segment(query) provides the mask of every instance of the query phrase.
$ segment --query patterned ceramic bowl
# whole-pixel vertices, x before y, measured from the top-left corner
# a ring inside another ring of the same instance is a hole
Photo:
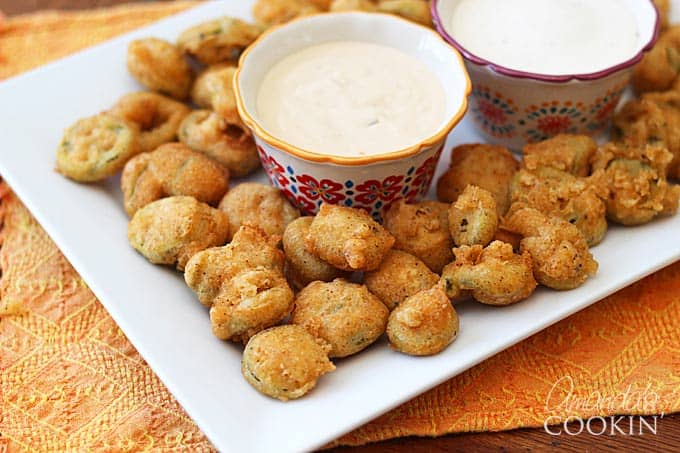
[[[604,129],[630,79],[633,67],[654,44],[658,34],[659,25],[657,11],[651,0],[628,0],[636,18],[639,31],[639,50],[632,58],[615,66],[595,73],[558,76],[550,76],[513,70],[493,63],[469,52],[453,39],[447,30],[458,0],[432,0],[431,4],[433,20],[437,29],[443,38],[462,53],[473,84],[472,96],[470,100],[470,113],[478,128],[488,141],[519,151],[525,143],[540,141],[561,133],[570,133],[594,135]]]
[[[244,122],[253,132],[263,166],[273,184],[284,192],[291,202],[307,213],[314,214],[322,202],[337,204],[364,209],[378,219],[384,209],[399,199],[418,200],[427,193],[447,135],[462,118],[466,111],[471,86],[461,55],[431,30],[389,15],[361,13],[339,13],[309,16],[272,29],[264,34],[242,55],[234,81],[238,110]],[[314,44],[342,40],[363,41],[390,46],[417,58],[429,67],[441,82],[446,96],[446,122],[435,135],[411,147],[383,154],[357,157],[343,157],[324,154],[322,150],[303,150],[270,135],[257,119],[256,98],[259,86],[269,68],[287,55]]]

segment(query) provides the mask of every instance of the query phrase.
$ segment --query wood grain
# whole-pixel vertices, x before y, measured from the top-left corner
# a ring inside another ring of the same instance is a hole
[[[372,453],[376,452],[399,453],[412,453],[466,451],[609,451],[648,451],[652,452],[673,451],[680,451],[680,414],[663,416],[658,422],[656,435],[646,432],[642,435],[609,435],[610,430],[606,429],[606,434],[595,436],[585,432],[578,435],[566,435],[552,436],[543,429],[520,429],[503,432],[471,433],[450,435],[433,438],[402,438],[356,447],[343,447],[325,451],[336,453]],[[0,10],[8,15],[20,14],[43,9],[78,9],[108,6],[130,2],[127,0],[0,0]],[[595,433],[601,430],[602,425],[599,421],[590,426]],[[570,430],[575,433],[579,427],[575,424],[570,424]]]

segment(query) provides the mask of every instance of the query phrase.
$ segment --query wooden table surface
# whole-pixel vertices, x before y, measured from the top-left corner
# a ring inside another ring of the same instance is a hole
[[[367,453],[372,452],[407,452],[492,451],[642,451],[656,452],[671,451],[680,452],[680,414],[665,416],[658,421],[657,434],[653,435],[647,432],[643,435],[603,435],[597,436],[586,433],[572,436],[564,434],[557,436],[550,435],[541,428],[535,429],[523,429],[494,433],[455,434],[433,438],[402,438],[358,447],[327,450],[334,453],[345,452]],[[0,0],[0,10],[7,15],[19,14],[44,9],[79,9],[105,6],[126,3],[126,0]],[[599,432],[601,424],[592,423],[592,432]],[[570,430],[576,432],[578,427],[574,427]]]

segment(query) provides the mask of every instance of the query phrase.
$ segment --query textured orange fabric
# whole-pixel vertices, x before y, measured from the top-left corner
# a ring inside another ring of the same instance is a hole
[[[16,197],[0,186],[0,204],[5,221],[2,232],[0,296],[0,451],[85,451],[95,449],[110,451],[136,451],[148,448],[195,451],[211,451],[211,445],[144,362],[94,296]],[[452,432],[498,430],[541,425],[549,415],[657,414],[680,411],[680,261],[540,333],[349,434],[333,443],[353,445],[407,435],[439,435]],[[84,13],[48,13],[9,19],[0,30],[0,78],[7,77],[190,6],[191,2],[129,6]]]

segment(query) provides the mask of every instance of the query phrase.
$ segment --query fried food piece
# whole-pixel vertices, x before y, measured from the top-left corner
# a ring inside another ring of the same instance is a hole
[[[485,246],[492,240],[498,227],[499,219],[495,199],[490,192],[475,186],[471,185],[466,187],[457,200],[448,208],[448,218],[449,230],[456,246],[479,244]]]
[[[457,336],[459,325],[459,320],[455,311],[441,285],[437,285],[430,289],[424,290],[408,298],[398,305],[391,313],[389,317],[386,332],[392,348],[402,353],[419,356],[436,354],[444,350]]]
[[[445,286],[447,296],[453,300],[469,294],[476,300],[484,304],[501,306],[509,305],[528,298],[533,292],[537,285],[533,275],[531,255],[525,251],[520,255],[514,253],[512,245],[498,241],[494,241],[485,248],[480,245],[464,246],[454,249],[455,260],[444,268],[441,279]]]
[[[151,90],[166,94],[176,99],[183,100],[188,96],[193,80],[193,71],[180,50],[173,44],[164,40],[155,38],[146,38],[133,41],[129,44],[127,52],[127,67],[132,76],[143,85]]]
[[[327,354],[327,346],[319,345],[311,334],[301,327],[293,324],[271,328],[259,333],[251,338],[246,346],[243,354],[241,370],[244,377],[258,392],[283,401],[299,398],[307,393],[314,387],[321,376],[335,369]]]
[[[520,242],[522,238],[519,234],[511,232],[505,229],[501,224],[497,230],[494,236],[494,241],[498,241],[506,243],[512,246],[513,250],[516,252],[518,252],[520,248]]]
[[[590,159],[597,149],[597,144],[591,137],[584,135],[561,134],[549,139],[541,142],[525,145],[523,149],[523,166],[530,171],[534,171],[541,167],[549,167],[575,175],[584,177],[590,175]]]
[[[245,225],[241,227],[234,236],[232,241],[227,246],[209,248],[194,255],[187,264],[184,277],[187,284],[197,295],[202,304],[210,307],[232,278],[246,271],[261,268],[273,270],[282,274],[285,256],[283,252],[277,248],[278,238],[269,236],[258,228]]]
[[[408,253],[398,250],[390,250],[377,270],[366,273],[364,283],[370,292],[374,294],[386,305],[389,310],[393,310],[396,306],[407,298],[423,290],[429,289],[439,281],[439,276],[433,272],[418,258]]]
[[[670,6],[670,0],[653,0],[659,14],[659,19],[661,26],[661,30],[665,30],[668,26],[669,22]]]
[[[161,145],[175,141],[180,123],[190,111],[189,107],[179,102],[156,93],[146,92],[138,92],[123,96],[112,108],[108,113],[137,125],[140,131],[138,140],[140,152],[152,151]]]
[[[230,238],[243,225],[247,224],[258,227],[268,234],[281,236],[284,232],[287,225],[300,216],[299,211],[289,203],[281,191],[274,187],[257,183],[246,182],[240,184],[228,192],[221,201],[219,207],[228,214],[230,222]]]
[[[658,216],[672,215],[677,212],[680,187],[669,184],[664,176],[668,165],[671,161],[673,155],[664,148],[650,145],[640,148],[609,143],[599,148],[593,160],[593,169],[602,171],[602,183],[610,188],[610,195],[606,201],[607,216],[610,220],[625,225],[637,225],[649,222]]]
[[[454,244],[449,231],[448,216],[449,204],[432,201],[425,201],[413,204],[408,204],[403,200],[394,204],[384,215],[384,226],[392,234],[396,240],[394,247],[409,253],[419,258],[435,273],[440,273],[442,268],[451,261],[453,256],[451,250]]]
[[[132,159],[126,164],[121,177],[121,186],[124,197],[124,206],[127,213],[131,216],[139,209],[155,200],[169,196],[183,195],[190,196],[210,205],[217,205],[229,187],[229,174],[227,170],[212,160],[200,153],[193,151],[181,143],[169,143],[161,146],[152,152],[141,154]]]
[[[56,163],[56,171],[69,178],[81,182],[91,182],[101,180],[113,175],[120,171],[127,161],[139,152],[138,138],[139,134],[136,126],[128,121],[104,113],[78,120],[75,124],[66,129],[57,150]]]
[[[572,224],[558,217],[551,217],[532,208],[523,208],[515,211],[505,218],[504,227],[523,236],[520,245],[520,253],[528,252],[532,259],[534,277],[540,283],[551,288],[559,290],[566,290],[575,288],[584,283],[586,279],[596,273],[598,266],[597,262],[593,259],[583,234]]]
[[[231,60],[237,60],[241,52],[255,40],[263,31],[261,27],[232,17],[223,17],[205,22],[192,27],[181,33],[177,41],[177,46],[184,52],[205,65],[212,65]]]
[[[662,33],[654,46],[633,69],[632,82],[634,88],[636,92],[641,93],[652,91],[664,91],[670,89],[680,73],[680,26],[672,26]]]
[[[237,68],[232,64],[219,64],[210,67],[199,74],[192,88],[191,95],[192,101],[199,107],[213,110],[230,124],[238,125],[243,128],[244,126],[237,111],[236,100],[233,88],[233,80]]]
[[[430,5],[428,1],[418,0],[379,0],[377,7],[377,11],[397,15],[414,22],[427,26],[432,26],[432,19],[430,9]]]
[[[280,322],[289,315],[293,308],[294,298],[294,293],[279,270],[262,267],[257,267],[242,272],[231,279],[223,288],[214,300],[210,310],[210,316],[213,332],[216,337],[225,340],[240,341],[244,343],[251,337],[257,333]]]
[[[371,271],[378,268],[384,257],[394,244],[395,240],[393,236],[362,210],[327,204],[322,204],[309,229],[309,233],[305,239],[305,247],[311,253],[339,269],[350,271]]]
[[[305,239],[309,232],[313,217],[306,216],[294,220],[288,224],[283,234],[282,242],[284,251],[286,256],[286,274],[293,287],[299,289],[303,288],[313,281],[322,281],[329,282],[337,278],[345,276],[345,273],[322,260],[317,256],[309,252],[305,247]]]
[[[389,311],[382,302],[363,285],[351,283],[343,279],[336,279],[331,282],[316,281],[311,283],[298,294],[295,303],[295,308],[291,318],[291,323],[303,327],[314,336],[330,344],[329,357],[345,357],[359,352],[374,342],[385,332]]]
[[[208,110],[197,110],[186,116],[179,128],[179,140],[192,149],[211,157],[229,170],[231,177],[244,177],[260,167],[260,162],[256,146],[250,134],[239,125],[230,123],[219,115]]]
[[[188,260],[196,253],[211,247],[223,245],[227,240],[229,228],[227,214],[198,201],[192,197],[182,196],[177,196],[154,201],[136,212],[128,226],[128,240],[132,246],[152,263],[175,266],[178,270],[183,271]]]
[[[509,186],[514,173],[519,169],[519,163],[505,147],[482,144],[469,144],[459,146],[453,149],[449,168],[439,179],[437,185],[437,196],[440,201],[450,203],[455,202],[465,188],[469,185],[475,185],[492,193],[495,199],[499,216],[505,215],[510,205]]]
[[[608,185],[603,183],[600,177],[587,178],[577,177],[565,172],[549,167],[539,167],[536,171],[532,172],[522,169],[516,174],[511,185],[511,199],[513,203],[508,213],[509,216],[515,210],[527,207],[535,208],[545,214],[558,217],[576,226],[583,234],[589,246],[594,246],[601,242],[607,232],[606,209],[604,200],[608,197]]]
[[[664,146],[673,154],[673,161],[669,164],[667,173],[669,177],[679,179],[680,177],[680,91],[673,90],[671,91],[655,93],[657,92],[646,93],[642,96],[643,100],[652,102],[661,108],[665,122],[665,134],[662,140],[656,144]],[[648,143],[654,143],[654,137],[648,137]]]
[[[314,4],[313,0],[257,0],[253,8],[253,15],[258,22],[268,26],[285,23],[298,17],[322,12],[322,10]]]
[[[378,7],[374,1],[370,0],[333,0],[328,9],[332,12],[357,11],[369,12],[373,12],[377,11]]]

